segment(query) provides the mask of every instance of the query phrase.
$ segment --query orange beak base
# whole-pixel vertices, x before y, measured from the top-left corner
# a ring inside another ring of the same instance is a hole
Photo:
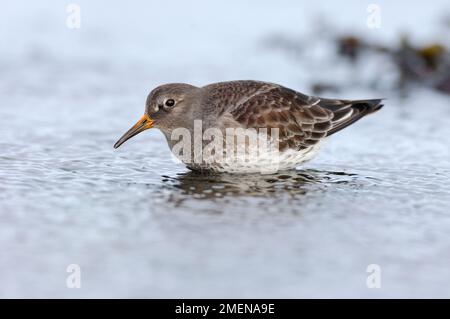
[[[116,149],[129,139],[138,134],[144,131],[153,127],[154,120],[153,120],[146,114],[131,128],[114,144],[114,148]]]

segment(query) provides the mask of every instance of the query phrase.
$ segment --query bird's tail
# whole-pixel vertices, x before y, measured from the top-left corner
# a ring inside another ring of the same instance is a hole
[[[319,104],[323,107],[333,112],[334,116],[332,120],[332,129],[326,134],[329,136],[342,129],[352,124],[367,115],[373,113],[377,111],[383,107],[382,103],[383,99],[355,100],[332,100],[322,99]]]

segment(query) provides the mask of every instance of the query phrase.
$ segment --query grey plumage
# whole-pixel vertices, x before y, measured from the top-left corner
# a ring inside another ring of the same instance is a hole
[[[254,128],[275,128],[279,129],[279,150],[283,151],[288,149],[301,151],[310,148],[325,138],[350,125],[365,116],[378,110],[382,107],[382,99],[356,100],[327,99],[313,96],[309,96],[279,85],[265,82],[251,81],[232,81],[211,84],[200,88],[186,84],[168,84],[160,86],[153,90],[147,98],[145,115],[149,118],[141,125],[153,126],[162,130],[168,139],[170,145],[169,137],[171,132],[178,127],[183,127],[193,131],[193,120],[202,120],[204,129],[211,127],[216,127],[223,130],[229,127]],[[129,138],[138,133],[128,132],[114,145],[117,147]],[[174,102],[173,106],[166,106]]]

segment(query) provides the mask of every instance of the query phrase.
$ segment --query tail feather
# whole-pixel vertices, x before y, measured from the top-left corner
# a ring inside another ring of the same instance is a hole
[[[382,103],[383,99],[357,100],[349,101],[351,100],[332,100],[322,99],[319,104],[323,107],[333,112],[332,127],[330,131],[328,131],[327,136],[329,136],[342,129],[352,124],[367,115],[373,113],[377,111],[383,107]]]

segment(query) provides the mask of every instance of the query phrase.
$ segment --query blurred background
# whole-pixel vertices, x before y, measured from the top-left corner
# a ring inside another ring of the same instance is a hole
[[[450,150],[447,139],[450,134],[450,2],[439,0],[425,2],[395,1],[134,1],[26,1],[2,2],[0,20],[0,297],[236,297],[297,298],[306,297],[449,297],[450,231]],[[170,82],[184,82],[200,86],[213,82],[247,79],[274,82],[308,94],[337,98],[388,98],[383,109],[333,137],[318,158],[296,171],[269,176],[198,176],[172,160],[162,134],[155,129],[139,135],[117,151],[111,145],[142,115],[146,96],[154,86]],[[369,288],[366,282],[370,263],[380,265],[381,288]],[[66,281],[71,263],[81,268],[81,288],[69,288]]]

